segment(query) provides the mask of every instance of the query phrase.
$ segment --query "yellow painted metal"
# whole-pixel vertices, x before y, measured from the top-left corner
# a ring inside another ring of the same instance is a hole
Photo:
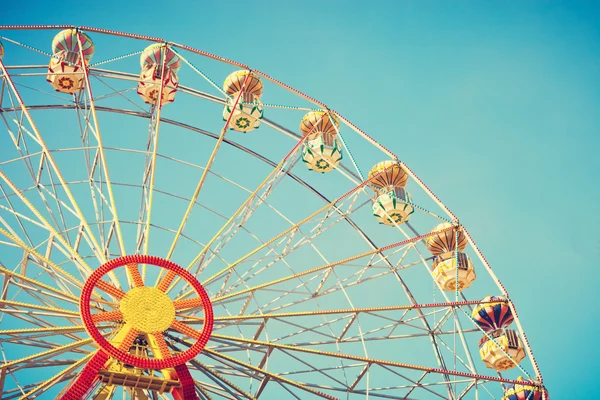
[[[210,371],[210,373],[218,378],[223,382],[224,382],[229,386],[233,388],[238,392],[244,395],[247,399],[253,400],[257,399],[255,397],[250,394],[251,393],[246,392],[230,381],[213,369],[211,369],[202,363],[197,360],[195,362],[201,367],[208,371]]]
[[[0,306],[8,306],[20,308],[25,308],[38,310],[47,311],[59,314],[63,314],[67,316],[72,316],[77,317],[80,315],[78,311],[74,311],[57,308],[49,307],[40,305],[25,303],[15,301],[7,300],[0,300]]]
[[[407,310],[422,308],[429,308],[422,305],[399,305],[397,306],[369,307],[362,308],[346,309],[316,310],[312,311],[289,312],[285,313],[250,314],[246,315],[236,315],[215,317],[213,321],[241,320],[252,319],[262,319],[277,318],[296,317],[322,315],[337,314],[352,314],[376,312],[388,311]],[[454,305],[441,303],[439,304],[432,304],[431,307],[451,307]],[[203,318],[194,318],[193,320],[203,321]],[[192,317],[186,317],[188,322]]]
[[[412,245],[411,243],[434,234],[430,233],[412,239],[399,242],[380,248],[376,248],[366,252],[318,267],[269,282],[216,298],[211,300],[212,303],[236,296],[254,291],[259,289],[322,270],[330,268],[341,264],[350,262],[363,257],[372,255],[404,245]],[[336,199],[306,219],[291,227],[273,239],[267,242],[232,264],[226,267],[201,284],[205,285],[210,282],[223,273],[233,268],[247,258],[251,256],[261,249],[273,242],[314,216],[326,208],[334,206]],[[176,301],[184,298],[194,293],[194,290],[188,290],[178,297]]]
[[[171,354],[167,354],[168,350],[168,347],[161,333],[148,335],[148,341],[149,347],[156,356],[156,358],[166,358]],[[168,368],[160,371],[167,380],[177,380],[178,378],[176,373],[173,368]]]
[[[245,260],[267,247],[273,243],[280,239],[287,234],[293,231],[305,223],[324,211],[334,207],[338,200],[335,200],[331,202],[299,222],[291,226],[287,229],[269,240],[265,242],[253,250],[236,261],[229,265],[202,282],[204,286],[216,279],[216,278],[234,268]],[[380,249],[376,249],[373,251],[377,251]]]
[[[75,296],[69,294],[57,289],[51,287],[38,281],[0,266],[0,272],[8,276],[13,276],[21,280],[32,284],[45,289],[51,292],[72,300],[76,303],[80,300]],[[52,263],[46,263],[54,269],[61,272],[61,274],[66,274],[66,276],[70,276],[69,274],[63,271],[56,264]],[[36,259],[39,255],[44,262],[49,261],[42,256],[38,253],[34,251],[33,253],[36,257]],[[0,234],[8,234],[7,232],[0,228]],[[71,278],[80,284],[81,288],[81,283],[73,277]]]
[[[139,330],[146,333],[161,332],[169,328],[175,317],[175,308],[172,301],[164,292],[152,287],[135,287],[126,293],[124,298],[120,301],[120,310],[126,323]]]
[[[42,261],[50,267],[55,271],[60,274],[74,284],[76,287],[81,288],[83,285],[83,283],[65,271],[56,264],[41,254],[36,250],[26,244],[19,238],[13,235],[0,227],[0,233],[7,238],[12,241],[24,250],[35,256],[37,258]],[[13,272],[8,272],[9,274],[21,277],[24,275],[19,275]],[[58,233],[52,228],[53,232],[58,237]],[[0,176],[5,177],[5,176],[0,170]],[[68,296],[68,294],[58,291],[62,294]],[[2,268],[2,272],[6,269]],[[36,284],[41,285],[37,281]],[[19,194],[16,195],[22,195],[19,191]],[[57,291],[54,288],[53,291]]]
[[[93,399],[96,400],[106,400],[111,398],[116,389],[116,386],[112,385],[105,385],[98,393],[94,395]]]
[[[110,357],[105,365],[103,370],[99,371],[99,375],[103,382],[108,383],[94,398],[97,399],[109,399],[117,388],[112,383],[112,377],[114,373],[126,376],[131,375],[140,376],[142,371],[136,372],[134,368],[129,368],[125,366],[120,362]],[[124,349],[124,347],[131,347],[125,343],[132,328],[126,324],[123,328],[118,331],[114,337],[110,340],[111,344],[118,348]]]
[[[215,145],[201,176],[194,193],[189,203],[168,253],[166,259],[169,260],[173,253],[177,244],[179,238],[186,224],[188,218],[203,186],[203,185],[214,160],[227,131],[231,119],[230,115],[222,129],[216,144]],[[169,271],[165,277],[162,283],[163,286],[168,286],[175,277],[175,274]],[[235,102],[234,107],[238,104],[243,93],[241,90],[237,95]],[[155,287],[161,285],[162,271],[158,278]],[[242,85],[242,90],[245,86],[250,76],[248,73]],[[169,289],[165,290],[168,294]]]
[[[371,364],[375,364],[391,366],[427,372],[432,372],[432,368],[424,366],[404,363],[355,355],[320,350],[316,349],[278,343],[243,338],[224,335],[213,333],[211,337],[240,343],[244,343],[299,352],[350,360],[363,362]],[[461,373],[449,370],[443,372],[451,375],[458,375],[463,373]],[[211,353],[211,351],[205,348],[203,351]],[[520,359],[524,358],[524,352],[523,354]],[[219,357],[224,357],[221,353]],[[522,352],[522,346],[519,350]]]
[[[52,333],[63,334],[67,333],[80,332],[85,330],[85,328],[82,324],[77,326],[52,327],[44,328],[36,328],[20,329],[4,330],[0,330],[0,335],[19,335],[29,333]]]
[[[287,159],[285,158],[280,161],[280,162],[257,187],[250,195],[223,225],[215,234],[207,244],[203,248],[199,253],[190,263],[186,268],[186,270],[190,270],[194,264],[198,262],[208,250],[213,243],[217,240],[219,236],[235,218],[244,208],[248,204],[255,198],[258,193],[265,185],[277,172],[281,168]]]
[[[161,117],[163,91],[165,84],[165,78],[166,74],[163,73],[161,79],[161,86],[160,86],[157,104],[155,131],[153,145],[152,159],[151,163],[152,167],[150,173],[150,178],[149,193],[146,224],[144,232],[144,250],[143,254],[148,254],[149,239],[153,199],[155,176],[159,132]],[[161,54],[162,62],[161,71],[165,71],[165,66],[166,60],[165,53],[166,49],[164,46],[161,50]],[[145,263],[142,267],[142,278],[145,279],[146,275],[146,267]]]
[[[131,398],[137,400],[148,400],[150,399],[142,389],[133,389]]]
[[[156,375],[142,375],[134,370],[134,369],[118,371],[110,371],[106,369],[100,370],[98,375],[101,381],[108,387],[115,387],[120,386],[125,388],[132,394],[143,393],[143,390],[147,390],[160,393],[169,392],[174,388],[180,387],[180,383],[176,380],[172,379],[164,379]]]
[[[58,354],[79,347],[93,343],[93,339],[90,338],[81,340],[65,345],[61,346],[38,353],[19,359],[7,362],[7,363],[0,365],[0,369],[10,368],[11,367],[18,364],[36,359],[47,355]]]
[[[126,387],[132,397],[138,399],[149,399],[143,390],[149,390],[159,392],[169,392],[174,388],[180,386],[175,370],[172,368],[164,369],[159,371],[162,377],[155,375],[143,375],[143,370],[123,363],[111,358],[104,368],[99,373],[100,379],[106,384],[102,391],[94,398],[103,399],[108,399],[118,386]],[[135,345],[130,348],[130,352],[134,350],[136,356],[140,357],[144,357],[148,355],[148,349],[157,358],[164,358],[168,356],[168,347],[162,335],[162,332],[154,334],[148,334],[140,333],[140,336],[146,338],[149,346],[139,346]],[[118,332],[110,342],[117,347],[123,347],[122,343],[125,339],[131,325],[126,324],[124,329]]]
[[[33,130],[37,139],[38,143],[42,146],[45,156],[52,167],[73,207],[95,249],[98,256],[104,263],[106,260],[102,252],[100,246],[82,212],[74,198],[64,178],[60,172],[54,159],[30,114],[28,109],[23,102],[21,97],[5,67],[0,59],[0,69],[2,70],[5,80],[16,96],[17,99],[25,116]],[[61,242],[65,242],[63,245],[73,253],[77,254],[72,247],[58,235],[56,235]],[[85,265],[91,274],[91,269],[84,261],[82,265]],[[30,203],[26,199],[24,200],[29,207]],[[78,255],[77,258],[83,261]]]
[[[319,396],[319,397],[323,397],[322,393],[319,392],[303,384],[286,378],[280,375],[276,374],[255,366],[249,363],[246,363],[237,359],[216,351],[206,348],[202,351],[211,354],[212,354],[220,358],[225,359],[236,364],[243,366],[251,370],[257,371],[266,376],[268,376],[280,381],[309,392]]]
[[[94,354],[90,353],[57,374],[42,383],[23,395],[19,400],[24,400],[32,398],[33,395],[46,388],[54,384],[61,378],[82,365],[87,362],[90,357]]]
[[[1,228],[0,229],[0,233],[8,238],[33,255],[54,270],[73,281],[73,284],[80,288],[84,285],[78,280],[63,270],[57,265],[42,255],[34,249],[29,247],[19,239],[13,236]],[[2,267],[0,267],[0,272],[8,276],[13,276],[21,280],[45,289],[51,292],[59,295],[65,298],[72,300],[73,303],[79,304],[79,298],[65,292],[42,283],[38,281]],[[93,301],[110,305],[114,304],[101,299],[95,292]],[[93,304],[92,307],[97,308]]]
[[[213,303],[254,291],[279,283],[293,279],[316,272],[334,267],[335,266],[353,261],[357,259],[379,253],[384,250],[380,248],[378,248],[331,263],[326,264],[312,269],[301,272],[282,278],[252,287],[247,288],[237,292],[232,293],[213,299],[212,302]],[[237,261],[225,269],[230,269],[236,265]],[[219,276],[217,274],[205,281],[208,282],[214,277]]]
[[[88,95],[90,106],[90,110],[92,114],[98,147],[99,152],[109,197],[117,233],[117,237],[120,249],[121,255],[125,255],[125,248],[118,215],[110,178],[106,161],[102,139],[97,117],[95,105],[93,98],[89,76],[89,72],[87,68],[83,68],[83,72],[86,80],[86,90]],[[77,38],[79,45],[80,55],[81,59],[84,59],[83,52],[83,48],[80,36],[77,34]],[[118,281],[113,283],[118,285]]]

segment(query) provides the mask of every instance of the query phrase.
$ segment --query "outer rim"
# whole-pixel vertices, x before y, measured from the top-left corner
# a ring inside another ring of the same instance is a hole
[[[172,262],[156,256],[140,255],[128,255],[111,260],[95,270],[85,282],[80,299],[80,307],[81,317],[87,332],[94,341],[99,345],[101,350],[121,361],[140,368],[155,369],[155,370],[175,367],[177,365],[181,365],[194,358],[204,349],[212,332],[214,320],[212,305],[204,288],[189,272]],[[189,283],[202,300],[205,318],[200,337],[189,349],[177,355],[161,359],[152,359],[137,357],[115,347],[102,336],[92,321],[91,312],[89,305],[92,293],[96,284],[106,273],[130,263],[145,264],[151,264],[174,272]]]

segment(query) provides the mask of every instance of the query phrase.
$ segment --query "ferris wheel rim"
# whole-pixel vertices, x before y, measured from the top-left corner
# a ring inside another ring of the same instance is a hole
[[[214,315],[211,302],[205,290],[190,273],[171,261],[156,256],[142,255],[128,255],[113,259],[96,269],[84,285],[80,299],[80,309],[86,330],[91,337],[100,345],[101,349],[120,361],[142,368],[147,368],[159,370],[173,367],[183,364],[197,356],[203,349],[208,341],[213,328],[213,321]],[[104,275],[117,268],[122,267],[129,264],[149,264],[167,269],[183,276],[192,286],[201,299],[205,320],[200,336],[188,350],[175,356],[169,356],[158,359],[149,359],[132,355],[114,346],[101,334],[92,321],[91,309],[89,305],[94,288]]]

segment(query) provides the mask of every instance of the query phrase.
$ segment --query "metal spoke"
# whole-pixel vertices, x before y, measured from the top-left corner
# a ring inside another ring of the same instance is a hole
[[[424,371],[431,373],[436,373],[440,374],[458,376],[468,378],[476,378],[480,380],[510,383],[524,384],[534,386],[540,386],[535,382],[510,379],[506,379],[499,377],[487,376],[448,370],[444,370],[437,368],[408,364],[393,361],[372,359],[365,357],[348,354],[337,353],[302,347],[277,343],[267,342],[257,340],[234,337],[213,333],[212,338],[217,338],[231,341],[287,350],[313,354],[329,357],[343,358],[344,359],[365,362],[371,364],[385,365],[395,367]]]
[[[125,251],[123,237],[120,226],[120,224],[110,178],[104,150],[100,128],[98,121],[94,99],[92,92],[91,83],[89,77],[89,72],[85,65],[82,69],[85,82],[85,86],[88,97],[90,109],[93,118],[94,126],[94,132],[98,144],[98,148],[100,155],[100,161],[101,161],[110,201],[117,233],[117,237],[121,253],[121,255],[125,255]],[[81,41],[81,36],[77,34],[79,53],[80,58],[83,64],[84,57],[83,52],[83,47]],[[116,278],[113,278],[113,282],[118,285]],[[106,262],[105,258],[102,262]]]
[[[138,266],[137,264],[128,264],[126,267],[127,275],[129,280],[133,285],[133,287],[140,287],[144,286],[144,282],[142,277],[139,271]]]
[[[82,358],[68,367],[58,373],[49,379],[39,384],[19,398],[19,400],[23,400],[28,399],[37,393],[43,393],[44,390],[49,388],[53,385],[63,380],[63,378],[73,371],[77,369],[85,363],[91,358],[93,354],[89,354]]]
[[[204,169],[196,188],[174,238],[168,253],[165,259],[170,259],[174,251],[180,236],[185,226],[194,205],[199,195],[208,173],[213,163],[217,153],[222,143],[230,123],[233,116],[232,112],[227,119],[225,124],[222,130]],[[163,279],[160,274],[156,286],[160,288],[168,293],[168,287],[176,276],[170,270]],[[243,91],[251,75],[248,73],[236,98],[233,107],[235,109],[243,94]]]
[[[103,259],[102,253],[98,253],[100,247],[88,224],[63,177],[59,170],[57,165],[42,137],[27,108],[23,102],[20,95],[11,79],[9,74],[2,61],[0,59],[0,69],[2,70],[3,76],[8,85],[12,90],[18,100],[20,106],[35,134],[38,141],[42,147],[49,163],[50,163],[63,187],[63,188],[69,199],[87,233],[90,240],[93,245],[93,249],[99,258]]]
[[[240,394],[245,398],[252,400],[257,399],[249,393],[244,391],[225,378],[223,375],[218,373],[209,367],[202,363],[196,360],[192,360],[189,362],[199,370],[205,372],[205,374],[209,376],[214,382],[218,381],[222,382],[229,387],[233,388],[236,392]]]
[[[84,339],[65,345],[61,346],[29,356],[25,357],[2,364],[0,368],[4,369],[8,369],[16,365],[34,360],[40,361],[49,357],[52,357],[57,355],[83,346],[88,345],[93,343],[93,339]]]
[[[365,181],[343,195],[327,204],[307,217],[298,222],[258,247],[239,259],[203,281],[203,285],[206,285],[213,281],[225,273],[231,270],[248,258],[259,252],[261,250],[293,231],[305,223],[321,213],[335,207],[337,203],[349,196],[362,189],[370,181]]]
[[[125,296],[125,292],[124,292],[120,289],[102,280],[100,280],[96,283],[96,287],[101,290],[102,290],[114,298],[119,300],[121,299]]]
[[[82,268],[82,273],[91,274],[92,269],[89,266],[83,259],[78,252],[76,252],[56,230],[48,222],[33,205],[33,204],[29,202],[23,194],[5,174],[0,170],[0,177],[13,191],[34,214],[50,232],[54,234],[56,239],[67,249],[69,250],[73,258],[74,258],[79,262],[76,264]],[[23,243],[22,247],[28,249],[28,247]],[[9,236],[3,233],[3,235],[9,237]]]
[[[51,292],[55,295],[59,295],[58,296],[74,303],[78,303],[78,298],[72,295],[63,292],[50,286],[44,284],[34,279],[29,278],[23,275],[13,271],[11,271],[3,267],[0,267],[0,273],[4,274],[5,276],[10,278],[19,280],[38,287]],[[60,267],[57,266],[47,260],[44,261],[53,268],[53,271],[61,271]],[[33,255],[43,260],[42,256],[36,252],[32,252]],[[0,233],[4,234],[4,230],[0,229]],[[65,273],[67,276],[69,275]]]
[[[92,321],[95,323],[102,322],[115,321],[119,321],[123,320],[123,314],[118,310],[113,310],[115,311],[110,311],[98,313],[96,314],[92,314]]]
[[[23,303],[15,301],[7,300],[0,300],[0,305],[5,307],[22,308],[37,310],[47,311],[57,315],[64,316],[72,316],[79,317],[79,312],[38,305],[34,304]],[[11,312],[10,310],[5,308],[3,312]]]
[[[355,314],[366,313],[383,312],[403,310],[411,310],[419,308],[438,308],[457,307],[471,305],[486,304],[486,302],[476,301],[465,301],[461,302],[439,303],[390,306],[378,307],[370,307],[350,309],[343,309],[321,310],[293,312],[279,313],[252,314],[215,317],[214,321],[232,321],[254,319],[285,318],[288,317],[304,317],[320,315],[339,314]]]
[[[268,371],[264,369],[239,360],[208,348],[203,351],[218,358],[232,362],[250,370],[257,372],[274,380],[283,383],[290,385],[314,395],[331,400],[338,400],[334,397],[315,390],[302,383],[297,382]]]
[[[253,292],[260,289],[303,276],[315,273],[316,272],[329,269],[339,265],[354,261],[361,258],[375,254],[379,254],[387,250],[395,248],[395,247],[404,246],[427,237],[429,235],[423,235],[418,237],[409,239],[383,247],[372,250],[343,259],[336,262],[329,263],[309,270],[304,271],[262,284],[222,296],[211,300],[213,304],[230,298]]]
[[[44,328],[36,328],[0,330],[0,336],[16,336],[28,334],[33,333],[48,333],[52,334],[61,335],[67,333],[77,332],[81,332],[85,331],[85,327],[81,325],[79,326],[67,326],[59,327],[59,326]]]
[[[161,78],[161,83],[157,100],[157,104],[155,107],[156,116],[153,120],[154,125],[153,148],[151,161],[150,180],[148,191],[148,200],[146,221],[144,233],[144,247],[143,254],[148,254],[150,228],[155,180],[156,163],[158,146],[159,132],[161,117],[162,103],[163,99],[162,99],[165,81],[166,46],[161,49],[162,64],[161,69],[162,73]],[[142,268],[142,276],[145,277],[145,264]]]

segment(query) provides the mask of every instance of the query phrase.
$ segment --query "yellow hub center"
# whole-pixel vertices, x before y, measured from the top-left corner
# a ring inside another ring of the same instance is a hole
[[[134,328],[146,333],[161,332],[170,327],[175,317],[175,308],[171,299],[165,293],[158,289],[151,287],[136,287],[127,292],[121,301],[119,306],[125,322]]]

